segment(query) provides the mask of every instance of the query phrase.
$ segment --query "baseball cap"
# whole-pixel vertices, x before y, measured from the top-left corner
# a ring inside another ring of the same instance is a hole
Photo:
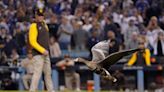
[[[35,14],[36,15],[40,16],[44,16],[44,9],[36,9]]]

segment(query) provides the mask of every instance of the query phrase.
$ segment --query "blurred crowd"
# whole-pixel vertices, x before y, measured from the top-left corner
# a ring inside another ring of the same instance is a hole
[[[137,47],[140,40],[144,40],[145,46],[151,50],[153,54],[158,55],[160,54],[163,55],[164,50],[158,50],[159,40],[161,40],[161,44],[163,49],[163,31],[164,19],[163,0],[154,1],[156,0],[79,0],[81,1],[75,0],[27,0],[29,1],[21,0],[1,0],[0,3],[0,46],[1,50],[7,57],[11,57],[15,49],[18,55],[26,55],[27,43],[27,37],[30,23],[34,21],[34,11],[36,7],[44,7],[46,12],[45,13],[45,20],[49,27],[50,32],[52,37],[50,45],[52,50],[52,57],[59,57],[61,54],[60,48],[62,50],[89,50],[93,45],[102,40],[105,40],[109,38],[116,39],[120,50],[125,49],[129,49]],[[56,52],[54,54],[53,50]]]
[[[160,56],[164,56],[164,9],[164,0],[0,0],[0,65],[6,65],[5,61],[8,59],[14,63],[10,64],[11,65],[18,64],[16,63],[20,56],[27,55],[28,32],[30,23],[34,21],[34,12],[35,8],[45,8],[45,21],[48,25],[51,36],[50,39],[50,54],[52,58],[61,57],[63,50],[73,51],[71,50],[79,51],[89,51],[94,45],[100,41],[105,40],[110,38],[115,40],[118,43],[110,50],[116,50],[115,46],[119,48],[119,50],[130,49],[140,47],[141,43],[145,48],[149,48],[151,55]]]

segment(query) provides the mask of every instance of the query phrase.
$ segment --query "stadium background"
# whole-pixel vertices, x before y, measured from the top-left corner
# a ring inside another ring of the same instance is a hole
[[[51,55],[52,69],[59,71],[59,84],[64,86],[64,74],[62,70],[56,68],[55,63],[63,59],[63,55],[69,54],[73,58],[79,57],[83,57],[89,59],[91,58],[90,51],[91,47],[96,43],[107,38],[107,35],[114,34],[118,42],[119,50],[129,49],[137,47],[138,42],[134,43],[134,41],[129,39],[136,39],[137,42],[139,38],[144,38],[144,42],[151,52],[151,65],[152,66],[148,67],[144,64],[139,70],[144,70],[144,78],[142,74],[143,71],[137,71],[136,67],[126,69],[126,66],[125,66],[129,59],[129,57],[122,60],[117,64],[112,67],[110,71],[114,74],[116,70],[120,70],[125,76],[124,82],[119,82],[115,84],[101,79],[101,89],[106,90],[110,90],[131,89],[133,90],[138,88],[138,81],[142,82],[142,76],[144,81],[144,89],[149,90],[162,89],[164,84],[163,65],[163,55],[158,55],[155,51],[156,48],[152,42],[153,39],[157,39],[159,35],[158,31],[159,32],[163,32],[164,28],[164,0],[0,0],[0,90],[17,90],[20,88],[19,84],[21,79],[22,71],[23,71],[20,65],[21,59],[25,58],[27,53],[27,35],[29,28],[30,23],[34,21],[34,10],[37,8],[45,8],[45,20],[49,27],[51,36],[55,38],[55,42],[52,41],[52,45],[54,43],[59,44],[60,48],[54,47],[53,50],[58,48],[59,52],[52,56]],[[87,80],[91,80],[94,78],[93,74],[89,71],[81,64],[76,64],[75,68],[80,75],[81,81],[81,89],[87,90]],[[66,36],[63,32],[58,36],[58,31],[62,28],[64,28],[72,33]],[[67,26],[60,26],[66,22]],[[56,80],[53,79],[55,84]],[[124,85],[124,88],[121,86]]]

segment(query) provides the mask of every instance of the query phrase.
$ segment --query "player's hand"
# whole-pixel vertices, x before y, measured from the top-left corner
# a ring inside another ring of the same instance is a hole
[[[46,56],[49,54],[49,53],[46,49],[44,53],[42,54]]]

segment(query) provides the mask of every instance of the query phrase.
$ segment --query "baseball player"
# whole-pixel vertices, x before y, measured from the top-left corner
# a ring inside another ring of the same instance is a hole
[[[45,82],[48,92],[54,92],[53,87],[51,75],[51,66],[50,62],[51,64],[49,57],[49,32],[47,24],[44,21],[44,14],[42,9],[37,9],[36,12],[35,18],[35,22],[34,22],[30,25],[29,36],[28,35],[29,39],[29,43],[31,47],[34,57],[33,57],[35,61],[34,62],[34,68],[33,75],[30,88],[30,92],[36,92],[38,85],[39,80],[42,74],[42,71],[44,74]]]

